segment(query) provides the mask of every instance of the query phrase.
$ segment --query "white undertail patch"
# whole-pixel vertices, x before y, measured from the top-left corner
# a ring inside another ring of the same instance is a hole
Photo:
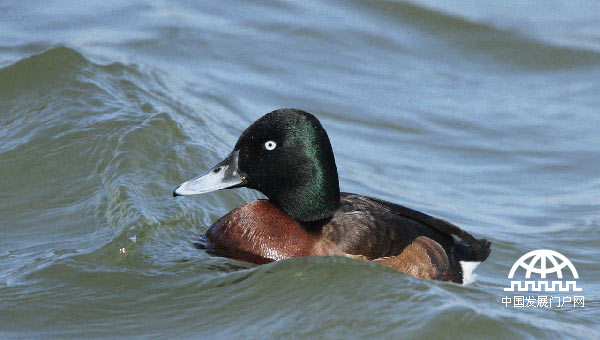
[[[463,285],[467,285],[472,283],[475,282],[476,277],[477,277],[473,272],[475,269],[481,262],[471,261],[459,261],[460,264],[462,268],[463,276]]]

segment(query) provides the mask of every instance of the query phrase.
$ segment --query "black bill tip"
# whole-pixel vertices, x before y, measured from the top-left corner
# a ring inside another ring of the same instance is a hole
[[[172,195],[174,196],[172,197],[183,196],[181,195],[176,193],[176,191],[179,187],[180,186],[176,187],[173,191]]]

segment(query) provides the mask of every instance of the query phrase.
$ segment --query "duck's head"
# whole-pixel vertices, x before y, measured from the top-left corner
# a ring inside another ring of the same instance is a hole
[[[340,199],[338,176],[332,148],[326,132],[316,117],[309,113],[295,109],[279,109],[266,114],[247,128],[239,138],[232,152],[222,161],[202,175],[189,181],[183,183],[174,190],[173,196],[200,194],[222,189],[246,187],[260,191],[274,204],[300,222],[312,222],[330,218],[339,207]]]

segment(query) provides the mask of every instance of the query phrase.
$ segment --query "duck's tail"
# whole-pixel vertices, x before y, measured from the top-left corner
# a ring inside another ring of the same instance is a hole
[[[479,264],[487,259],[491,251],[491,241],[484,239],[478,239],[472,238],[469,242],[464,240],[457,241],[457,247],[455,248],[454,255],[455,260],[459,263],[462,273],[462,284],[469,284],[475,281],[476,276],[473,272]]]
[[[477,262],[482,262],[487,259],[491,252],[491,242],[487,239],[480,239],[472,238],[468,240],[463,239],[459,241],[457,241],[457,245],[455,255],[456,259],[460,261]]]

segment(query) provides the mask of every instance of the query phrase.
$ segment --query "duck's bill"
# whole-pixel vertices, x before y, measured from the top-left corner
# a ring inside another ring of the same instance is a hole
[[[243,175],[239,173],[238,164],[239,149],[228,155],[225,159],[206,172],[206,173],[198,177],[183,183],[173,190],[173,196],[191,195],[207,193],[218,190],[242,186],[245,181]]]

